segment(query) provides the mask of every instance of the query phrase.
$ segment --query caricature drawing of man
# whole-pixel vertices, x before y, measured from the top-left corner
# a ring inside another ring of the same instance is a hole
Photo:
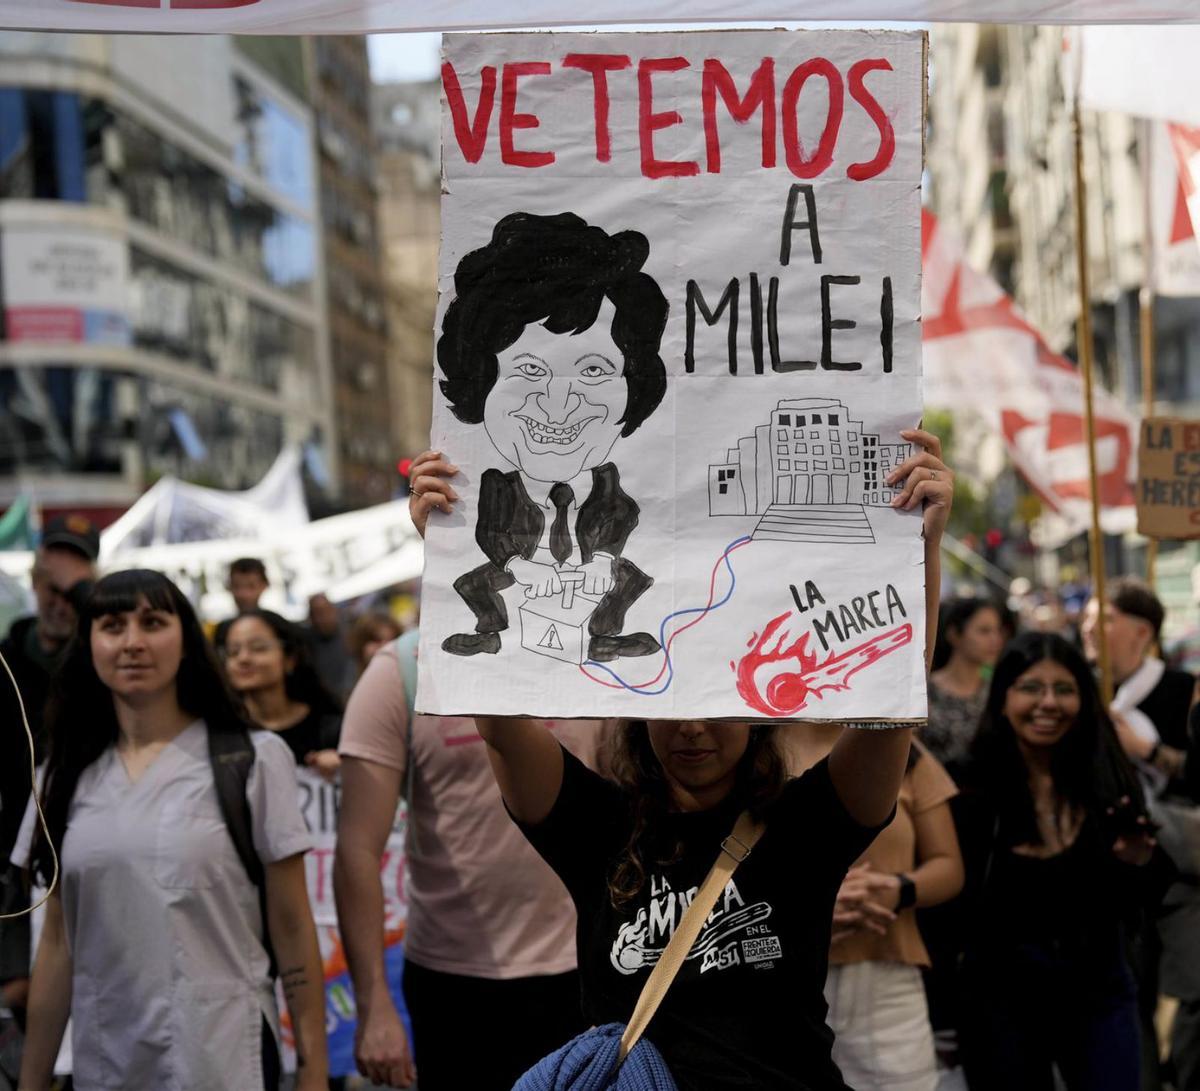
[[[641,269],[650,252],[646,237],[631,230],[610,235],[570,213],[546,216],[515,212],[497,222],[489,245],[464,255],[455,272],[456,297],[446,311],[437,348],[442,391],[459,421],[483,425],[497,452],[513,469],[489,468],[482,474],[475,539],[488,561],[457,579],[453,586],[476,617],[475,631],[448,636],[442,648],[457,656],[498,652],[509,621],[501,592],[517,583],[530,598],[562,594],[562,572],[578,570],[585,593],[602,596],[588,623],[588,656],[595,661],[652,654],[660,645],[648,632],[623,634],[627,609],[654,581],[622,554],[640,515],[637,503],[622,490],[617,466],[607,460],[618,438],[631,435],[660,404],[666,389],[666,373],[659,352],[669,306],[657,283]]]

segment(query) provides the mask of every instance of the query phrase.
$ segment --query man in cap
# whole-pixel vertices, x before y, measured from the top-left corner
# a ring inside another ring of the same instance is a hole
[[[76,628],[78,611],[95,581],[100,544],[99,529],[85,515],[69,514],[48,521],[34,559],[32,581],[37,613],[13,623],[0,649],[17,683],[32,734],[38,764],[45,758],[43,715],[53,672]],[[25,895],[21,883],[7,862],[31,792],[26,736],[17,697],[6,674],[0,681],[0,862],[0,913],[18,909]],[[28,984],[29,945],[28,918],[0,922],[0,1006],[10,1006],[20,1017]]]

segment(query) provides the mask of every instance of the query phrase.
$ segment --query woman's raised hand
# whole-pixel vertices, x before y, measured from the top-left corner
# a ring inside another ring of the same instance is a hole
[[[902,482],[902,489],[891,502],[893,509],[910,510],[919,504],[924,506],[924,535],[927,541],[939,542],[947,524],[952,504],[954,488],[954,473],[942,460],[941,439],[935,435],[920,429],[902,430],[900,436],[919,448],[916,453],[892,470],[886,479],[888,486]]]
[[[452,512],[452,504],[459,499],[458,494],[449,483],[448,479],[458,473],[458,468],[446,460],[440,452],[430,450],[422,453],[414,459],[409,472],[410,488],[409,505],[410,515],[419,534],[424,538],[430,511],[436,508],[448,514]]]

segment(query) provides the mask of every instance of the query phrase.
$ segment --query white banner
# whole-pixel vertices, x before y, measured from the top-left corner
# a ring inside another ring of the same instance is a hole
[[[934,406],[978,412],[1004,438],[1011,460],[1059,520],[1066,536],[1086,530],[1090,520],[1090,494],[1082,383],[1078,367],[1052,350],[994,279],[967,266],[961,243],[925,212],[923,248],[923,328],[927,403]],[[1096,445],[1102,526],[1109,533],[1120,533],[1134,527],[1135,423],[1124,406],[1100,386],[1095,389]]]
[[[552,718],[609,716],[909,719],[925,716],[921,514],[892,510],[888,473],[911,452],[900,433],[920,420],[919,242],[924,34],[892,31],[744,31],[618,35],[453,35],[445,40],[442,229],[433,444],[462,468],[459,510],[432,518],[424,600],[419,706],[429,712],[530,714]]]
[[[337,603],[418,578],[422,571],[423,547],[410,518],[406,501],[395,501],[254,538],[188,542],[132,549],[111,556],[102,554],[101,572],[133,568],[148,568],[162,571],[177,583],[205,620],[218,620],[234,613],[233,601],[224,589],[230,562],[245,555],[263,560],[271,584],[264,596],[263,605],[295,619],[306,612],[308,596],[321,592]],[[33,553],[21,551],[0,551],[0,571],[26,585],[32,568]]]
[[[439,0],[420,3],[407,0],[183,0],[0,0],[0,28],[159,33],[355,34],[391,31],[435,31],[465,29],[578,26],[583,16],[589,25],[652,23],[795,21],[973,22],[1063,24],[1112,23],[1184,23],[1200,21],[1195,0],[1160,0],[1152,5],[1143,0],[994,0],[983,8],[977,0],[746,0],[734,6],[709,0],[666,0],[651,4],[641,0],[609,0],[582,8],[556,0]]]

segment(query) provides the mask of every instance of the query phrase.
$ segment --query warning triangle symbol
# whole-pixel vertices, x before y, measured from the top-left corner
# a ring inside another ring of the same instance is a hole
[[[564,650],[563,645],[554,624],[551,624],[542,638],[537,645],[539,647],[554,650]]]

